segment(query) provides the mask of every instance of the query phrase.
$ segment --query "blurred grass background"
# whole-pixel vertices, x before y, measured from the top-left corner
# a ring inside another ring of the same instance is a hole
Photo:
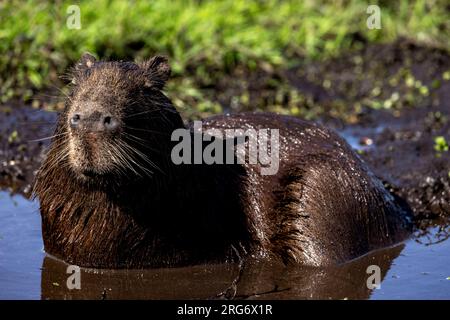
[[[450,50],[450,6],[447,0],[387,1],[363,1],[359,0],[337,1],[231,1],[179,1],[165,0],[143,1],[45,1],[31,0],[27,1],[1,1],[0,6],[0,96],[3,103],[18,98],[28,104],[36,97],[37,93],[52,87],[63,87],[60,77],[83,52],[88,51],[103,59],[143,59],[158,53],[170,56],[174,79],[169,84],[168,89],[177,105],[190,111],[213,113],[222,111],[223,106],[214,99],[210,93],[221,79],[234,76],[237,69],[252,73],[261,70],[286,69],[305,62],[325,59],[338,55],[346,50],[360,48],[368,43],[393,41],[401,36]],[[368,4],[378,4],[382,11],[382,30],[369,30],[365,24],[368,16],[366,12]],[[81,30],[69,29],[66,25],[68,5],[79,5],[81,12]]]

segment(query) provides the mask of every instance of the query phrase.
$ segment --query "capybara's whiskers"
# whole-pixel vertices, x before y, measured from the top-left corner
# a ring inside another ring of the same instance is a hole
[[[136,148],[135,148],[124,142],[120,142],[120,146],[122,147],[133,154],[137,155],[138,157],[146,162],[152,167],[157,170],[162,171],[157,165],[152,162],[149,158]],[[151,174],[154,173],[150,170],[139,164],[134,161],[133,161],[140,169],[145,171],[146,172],[150,172]]]
[[[149,141],[144,139],[125,132],[121,133],[124,135],[125,140],[128,139],[131,141],[129,142],[133,142],[147,149],[157,153],[159,154],[163,153],[158,149],[154,147],[149,146],[152,145],[152,141]]]
[[[155,113],[156,113],[161,111],[159,109],[155,109],[153,110],[148,110],[140,112],[139,112],[125,116],[124,119],[126,119],[134,117],[141,115]]]
[[[125,128],[132,130],[144,132],[146,132],[154,134],[162,135],[166,136],[170,136],[172,134],[166,132],[158,131],[147,129],[133,127],[129,126],[125,126]]]
[[[69,133],[64,132],[64,133],[57,134],[47,137],[37,139],[29,140],[29,142],[37,142],[49,140],[59,136],[67,135]]]
[[[119,143],[116,147],[117,148],[119,157],[124,164],[136,174],[140,176],[142,176],[141,175],[137,169],[141,170],[144,173],[150,176],[151,178],[152,172],[152,171],[146,168],[141,165],[131,156],[129,156],[129,151],[130,151],[127,147],[127,145],[123,143]]]

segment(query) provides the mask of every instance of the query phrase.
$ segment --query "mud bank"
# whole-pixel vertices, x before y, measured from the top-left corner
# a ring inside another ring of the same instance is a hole
[[[53,133],[56,120],[56,113],[33,109],[29,106],[25,106],[16,104],[0,105],[0,189],[6,189],[13,193],[18,193],[30,195],[30,186],[34,178],[35,172],[39,166],[45,153],[45,148],[50,142],[49,138]]]
[[[450,125],[448,121],[450,106],[438,108],[420,109],[404,111],[397,117],[387,115],[378,119],[384,129],[378,134],[373,136],[374,148],[370,149],[362,155],[374,171],[394,193],[405,200],[413,209],[418,221],[425,218],[450,218],[450,153],[446,151],[438,151],[436,137],[444,137],[447,142],[450,136]]]

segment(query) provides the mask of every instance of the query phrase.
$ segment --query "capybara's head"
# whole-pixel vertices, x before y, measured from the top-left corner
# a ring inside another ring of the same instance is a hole
[[[150,176],[156,171],[161,170],[167,160],[165,156],[171,153],[166,150],[170,145],[170,137],[173,130],[183,125],[181,118],[168,99],[161,91],[170,75],[170,69],[166,57],[156,56],[142,63],[126,62],[113,62],[97,61],[91,54],[84,54],[73,69],[71,94],[67,98],[65,111],[60,116],[59,129],[64,145],[61,156],[66,158],[66,163],[76,176],[86,180],[98,178],[105,175]]]

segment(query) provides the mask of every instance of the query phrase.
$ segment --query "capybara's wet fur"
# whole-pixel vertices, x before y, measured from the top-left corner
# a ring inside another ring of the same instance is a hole
[[[73,70],[73,83],[46,159],[39,170],[33,191],[40,201],[45,251],[72,264],[88,267],[109,268],[133,268],[175,266],[234,260],[238,257],[252,256],[315,265],[342,263],[380,247],[391,245],[405,238],[409,231],[408,209],[400,205],[345,142],[336,134],[318,125],[292,117],[263,113],[224,115],[203,120],[203,128],[278,129],[280,138],[279,169],[275,175],[262,175],[258,164],[188,164],[174,165],[170,156],[174,144],[171,140],[172,131],[186,127],[171,102],[161,91],[170,73],[167,59],[158,56],[142,63],[97,61],[86,53]]]

